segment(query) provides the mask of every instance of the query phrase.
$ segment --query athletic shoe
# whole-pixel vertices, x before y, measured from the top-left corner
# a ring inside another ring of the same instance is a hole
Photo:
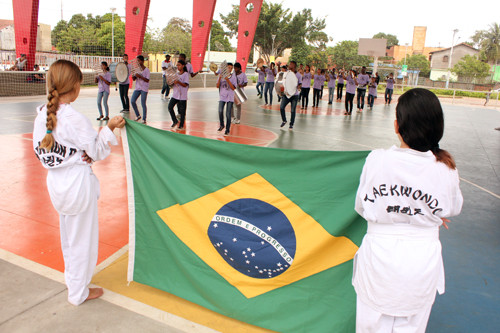
[[[173,127],[174,129],[175,125],[176,127],[179,122],[174,122],[171,126],[172,129]]]
[[[220,126],[218,130],[218,132],[221,132],[225,127],[224,126]]]
[[[229,135],[229,131],[226,130],[224,133],[225,136]]]
[[[280,126],[280,127],[284,127],[286,125],[287,121],[283,121],[281,125]]]
[[[102,120],[103,118],[102,114],[101,116],[96,118],[96,120]]]
[[[147,122],[145,118],[143,121],[143,124],[147,124]]]
[[[235,123],[234,121],[235,124],[240,124],[240,120],[239,119],[235,119]]]
[[[109,120],[109,116],[107,116],[103,118],[104,121],[108,121]]]
[[[291,131],[293,129],[293,125],[290,125],[289,128]]]

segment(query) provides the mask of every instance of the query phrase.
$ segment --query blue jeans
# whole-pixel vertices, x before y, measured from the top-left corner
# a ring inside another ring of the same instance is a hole
[[[386,88],[385,93],[385,102],[390,104],[390,103],[392,99],[393,89],[390,89]]]
[[[163,76],[163,84],[161,92],[161,95],[165,94],[165,98],[166,97],[168,96],[170,91],[170,87],[167,83],[166,80],[166,76]]]
[[[365,100],[366,89],[362,89],[358,88],[357,91],[357,105],[358,109],[362,109],[364,108]]]
[[[264,84],[263,82],[257,82],[256,87],[258,94],[262,96],[263,92],[263,88]]]
[[[329,103],[331,104],[333,101],[334,93],[334,89],[336,88],[332,87],[330,87],[328,88],[329,92]]]
[[[143,91],[139,90],[135,90],[132,95],[131,100],[131,104],[137,117],[141,116],[140,115],[136,102],[139,96],[141,96],[141,103],[143,111],[143,120],[146,120],[147,116],[147,108],[146,103],[148,92]]]
[[[233,105],[234,102],[229,102],[219,101],[219,109],[218,107],[220,126],[223,127],[224,125],[224,107],[227,103],[226,112],[226,133],[229,133],[230,128],[231,124],[231,117]]]
[[[98,92],[97,101],[98,108],[100,116],[104,115],[103,114],[102,111],[102,107],[101,103],[102,99],[104,102],[105,114],[107,118],[109,115],[109,111],[108,102],[109,92],[103,91],[102,92]]]
[[[281,101],[280,107],[280,111],[283,123],[284,122],[286,122],[286,118],[285,109],[289,102],[290,104],[291,102],[291,115],[290,126],[291,128],[294,124],[296,113],[296,106],[299,100],[299,95],[294,95],[289,98],[284,94]]]
[[[373,107],[375,96],[369,94],[368,97],[368,105],[371,107],[369,108],[373,108]]]
[[[265,103],[267,104],[272,104],[273,95],[274,83],[275,82],[266,82],[265,85],[264,91]],[[269,90],[269,103],[268,102],[268,96],[267,94]]]

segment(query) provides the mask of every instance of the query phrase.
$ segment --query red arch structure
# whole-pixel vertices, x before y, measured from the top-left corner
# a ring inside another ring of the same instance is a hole
[[[24,52],[27,56],[27,69],[33,70],[36,48],[38,19],[39,0],[13,0],[14,22],[16,41],[16,55],[20,56]],[[193,0],[192,45],[191,57],[194,72],[202,68],[213,18],[216,0]],[[142,53],[143,44],[150,4],[150,0],[126,0],[125,47],[125,51],[131,59]],[[247,65],[263,0],[240,0],[238,38],[237,61],[241,63],[244,71]]]

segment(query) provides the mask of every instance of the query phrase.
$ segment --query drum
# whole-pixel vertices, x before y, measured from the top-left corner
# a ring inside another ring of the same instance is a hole
[[[238,105],[246,102],[248,98],[246,94],[242,88],[238,87],[236,87],[235,91],[234,89],[235,97],[235,101]]]
[[[275,90],[278,96],[283,96],[283,93],[282,88],[284,84],[283,79],[284,81],[284,76],[286,73],[287,72],[282,72],[280,71],[277,75],[275,81]]]
[[[170,66],[172,67],[167,68],[167,69],[165,72],[166,81],[169,86],[173,86],[175,80],[178,80],[179,77],[178,72],[176,67]]]
[[[285,73],[283,80],[284,92],[288,98],[289,98],[295,95],[297,91],[298,81],[298,79],[295,73],[291,71],[289,71]]]
[[[122,83],[126,81],[130,74],[129,71],[128,66],[124,64],[126,63],[121,62],[117,63],[111,63],[109,67],[110,68],[111,78],[111,82],[118,82]]]

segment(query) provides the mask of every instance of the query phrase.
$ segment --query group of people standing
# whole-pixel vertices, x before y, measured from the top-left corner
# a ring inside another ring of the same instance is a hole
[[[377,96],[377,89],[380,79],[377,72],[374,76],[369,76],[366,71],[366,67],[362,67],[359,74],[355,69],[348,70],[340,69],[338,71],[334,68],[329,70],[319,68],[315,70],[309,65],[301,65],[297,68],[297,72],[301,75],[301,87],[299,97],[301,104],[301,109],[307,109],[309,102],[309,96],[312,82],[313,96],[313,107],[319,107],[319,103],[323,96],[324,85],[326,81],[329,94],[328,103],[329,105],[333,104],[335,89],[337,87],[337,103],[342,101],[344,85],[346,87],[345,110],[345,115],[352,115],[354,97],[357,93],[357,112],[362,112],[365,105],[365,98],[368,87],[368,97],[367,102],[370,108],[373,108],[374,101]],[[273,61],[269,67],[263,66],[256,69],[258,76],[256,89],[260,99],[264,95],[266,105],[272,105],[274,83],[277,73],[276,66]],[[395,80],[392,73],[386,77],[385,104],[391,103]],[[284,65],[280,68],[286,71],[288,66]]]

